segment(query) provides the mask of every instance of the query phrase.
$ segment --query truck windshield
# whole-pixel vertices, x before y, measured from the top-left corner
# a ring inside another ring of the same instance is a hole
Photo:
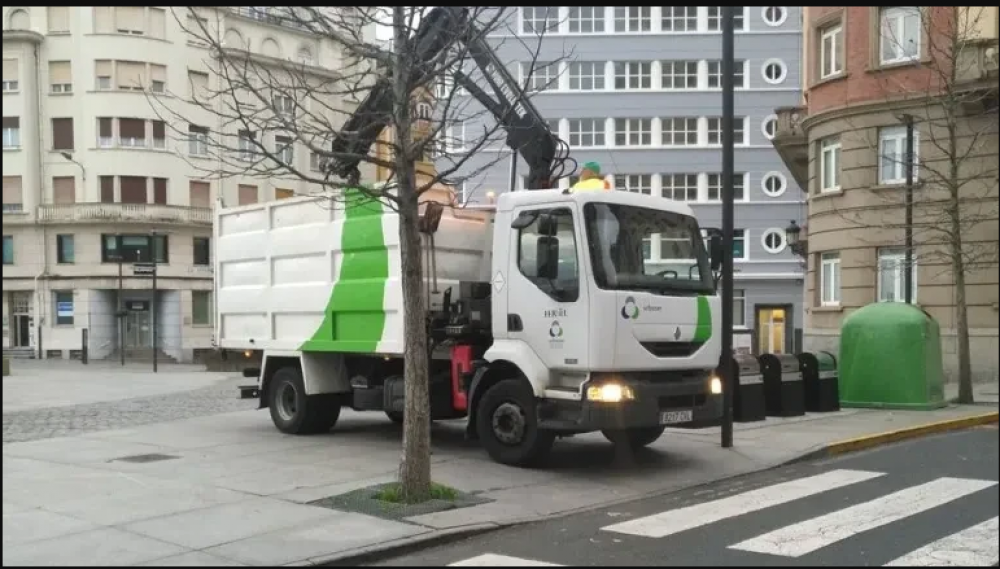
[[[587,236],[596,282],[600,288],[616,290],[643,290],[661,294],[712,294],[714,287],[708,257],[697,222],[693,217],[677,213],[641,207],[601,203],[587,203],[584,209]],[[651,258],[654,250],[659,251],[655,261]]]

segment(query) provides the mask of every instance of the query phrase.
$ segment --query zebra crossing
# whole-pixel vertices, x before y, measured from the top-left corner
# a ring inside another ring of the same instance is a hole
[[[851,505],[829,508],[813,517],[777,527],[735,543],[718,543],[719,547],[735,554],[762,555],[799,559],[840,543],[846,543],[864,533],[892,527],[916,516],[941,508],[955,508],[954,502],[997,486],[998,481],[951,477],[941,477],[912,485]],[[803,502],[835,491],[888,477],[888,473],[868,470],[838,469],[745,491],[724,497],[600,527],[597,536],[618,536],[622,539],[656,540],[725,522],[739,516],[741,521],[761,515],[772,508]],[[991,566],[998,563],[1000,544],[1000,524],[994,516],[915,548],[911,551],[887,562],[882,566]],[[491,552],[456,561],[449,566],[565,566],[550,560],[528,559]],[[948,511],[941,518],[957,515],[955,511]]]

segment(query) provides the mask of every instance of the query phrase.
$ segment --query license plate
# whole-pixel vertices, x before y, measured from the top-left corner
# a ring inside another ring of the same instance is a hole
[[[669,411],[660,413],[660,424],[666,425],[667,424],[673,424],[691,422],[693,419],[693,410],[683,410],[681,411]]]

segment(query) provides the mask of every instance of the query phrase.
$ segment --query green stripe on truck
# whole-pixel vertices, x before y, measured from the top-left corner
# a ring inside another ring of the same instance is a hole
[[[384,308],[385,287],[389,272],[389,259],[383,231],[383,205],[358,189],[344,189],[344,219],[341,236],[342,265],[325,311],[323,322],[310,339],[299,348],[303,351],[374,353],[382,337],[386,319]],[[318,240],[326,237],[318,234]]]
[[[697,323],[694,337],[694,341],[704,343],[708,341],[712,335],[712,319],[711,308],[708,297],[700,296],[697,299]]]

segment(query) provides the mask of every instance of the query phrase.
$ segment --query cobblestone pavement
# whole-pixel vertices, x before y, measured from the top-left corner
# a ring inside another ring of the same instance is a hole
[[[19,411],[3,414],[3,444],[82,434],[90,432],[130,427],[244,410],[255,409],[259,402],[255,399],[239,399],[238,386],[247,382],[242,377],[223,380],[208,387],[175,393],[113,401]]]

